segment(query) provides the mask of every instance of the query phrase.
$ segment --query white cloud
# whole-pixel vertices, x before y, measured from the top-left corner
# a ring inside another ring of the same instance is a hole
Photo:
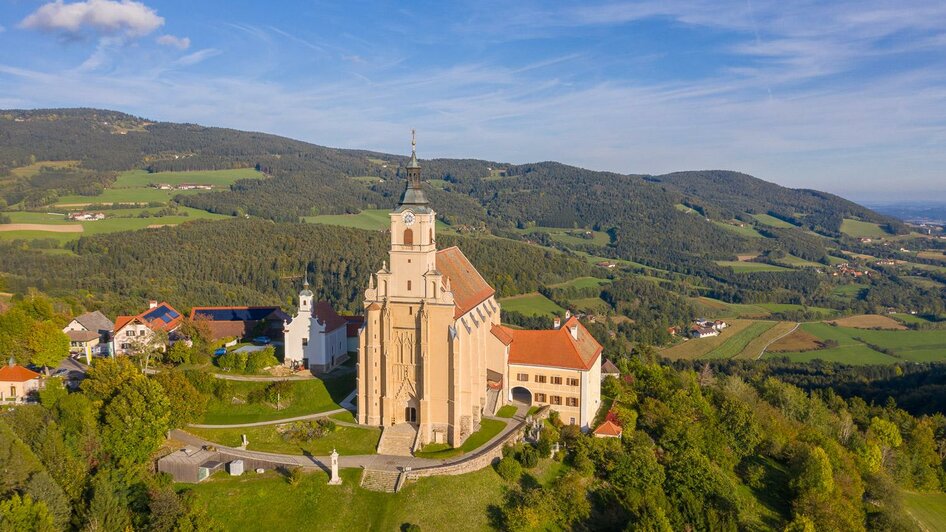
[[[42,6],[24,19],[19,25],[24,28],[74,35],[87,31],[102,35],[122,35],[132,37],[139,37],[149,34],[164,24],[164,19],[153,10],[142,3],[130,0],[90,0],[65,4],[62,0],[57,0]]]
[[[161,45],[177,48],[180,50],[185,50],[189,48],[191,44],[190,37],[179,37],[172,35],[166,34],[159,36],[156,40],[156,42]]]
[[[192,53],[177,59],[174,63],[175,65],[188,66],[197,64],[207,59],[221,54],[222,50],[211,48],[207,48]]]

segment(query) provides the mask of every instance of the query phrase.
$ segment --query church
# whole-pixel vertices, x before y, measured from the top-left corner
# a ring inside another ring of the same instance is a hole
[[[601,346],[574,316],[550,330],[524,331],[501,325],[501,307],[492,288],[458,247],[437,249],[436,215],[422,187],[421,168],[416,155],[416,143],[412,140],[412,153],[407,168],[407,185],[396,208],[390,214],[390,259],[370,277],[364,300],[365,322],[359,332],[359,361],[357,365],[357,421],[361,424],[406,430],[413,436],[412,451],[428,443],[445,443],[456,447],[478,429],[482,417],[494,415],[501,406],[511,401],[534,405],[550,404],[566,423],[578,424],[586,431],[600,405]]]

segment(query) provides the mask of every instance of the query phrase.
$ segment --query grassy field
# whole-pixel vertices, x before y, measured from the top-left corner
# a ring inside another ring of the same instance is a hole
[[[715,261],[717,265],[731,268],[737,273],[765,272],[780,271],[790,271],[791,268],[769,264],[756,262],[736,261]]]
[[[888,364],[901,361],[924,362],[946,360],[946,334],[937,330],[914,331],[910,330],[869,330],[832,326],[826,323],[807,323],[802,326],[802,330],[822,341],[833,340],[838,343],[837,347],[804,352],[767,353],[765,357],[780,356],[787,356],[794,361],[805,362],[817,359],[850,364]],[[871,345],[889,352],[895,356],[872,349]]]
[[[149,173],[145,170],[134,170],[121,173],[111,188],[115,189],[148,187],[152,184],[163,184],[178,185],[187,183],[192,184],[211,185],[215,188],[223,189],[241,179],[262,179],[266,176],[252,167],[228,170],[209,170]]]
[[[43,167],[56,168],[58,169],[76,167],[80,161],[74,160],[68,160],[66,161],[38,161],[32,164],[20,167],[14,168],[9,172],[14,176],[20,178],[29,178],[38,174]]]
[[[46,231],[8,231],[0,232],[0,239],[6,240],[21,239],[42,239],[51,238],[63,243],[77,239],[83,236],[112,233],[145,229],[151,226],[178,225],[189,221],[201,219],[225,219],[229,217],[204,211],[180,206],[177,215],[157,217],[137,218],[138,214],[144,211],[155,212],[161,208],[138,208],[105,210],[106,219],[97,221],[79,222],[67,222],[62,215],[32,212],[7,212],[13,223],[39,223],[51,225],[81,225],[84,231],[77,233],[61,233]]]
[[[840,229],[841,232],[855,238],[877,238],[890,235],[877,224],[846,218],[842,222]]]
[[[832,289],[832,295],[845,299],[853,299],[858,297],[865,289],[865,285],[855,284],[846,284],[842,285],[838,285]]]
[[[249,442],[247,450],[286,454],[326,456],[335,448],[340,454],[351,455],[374,454],[381,434],[380,429],[368,427],[359,427],[337,426],[333,432],[321,438],[301,443],[292,443],[284,440],[278,430],[279,425],[265,425],[267,426],[226,429],[202,429],[190,427],[186,429],[190,433],[225,446],[236,447],[242,443],[242,435],[246,435]]]
[[[822,307],[806,306],[794,304],[763,303],[755,305],[773,313],[805,310],[819,314],[823,318],[829,318],[838,314],[838,311],[833,309]]]
[[[879,329],[902,330],[906,328],[895,320],[887,316],[872,314],[866,314],[864,315],[856,315],[838,319],[833,321],[834,324],[843,327],[848,327],[858,329]]]
[[[713,220],[713,223],[719,227],[742,236],[750,238],[762,238],[762,236],[752,225],[734,221],[732,223]],[[740,223],[744,225],[735,225]]]
[[[420,458],[443,459],[449,458],[473,451],[487,442],[502,431],[506,427],[506,423],[502,421],[491,419],[481,419],[480,424],[480,429],[469,436],[458,449],[450,447],[445,444],[429,444],[422,450],[415,452],[415,456]]]
[[[743,349],[732,358],[741,359],[753,360],[757,359],[772,342],[792,332],[798,324],[793,322],[776,322],[773,326],[748,342]]]
[[[673,359],[695,359],[706,358],[707,354],[713,351],[723,345],[732,338],[739,335],[743,330],[749,327],[754,323],[750,320],[746,320],[737,319],[731,321],[728,327],[721,332],[719,336],[699,339],[690,339],[663,350],[659,352],[662,356]]]
[[[596,288],[606,284],[610,284],[609,280],[592,277],[580,277],[561,283],[551,285],[552,288],[566,288],[573,287],[578,289],[591,288]]]
[[[359,487],[361,470],[345,469],[340,472],[343,482],[341,486],[329,486],[327,473],[317,472],[305,475],[299,484],[291,487],[281,475],[272,472],[261,475],[250,473],[240,477],[217,475],[201,484],[179,488],[189,490],[197,497],[197,501],[227,530],[258,530],[262,522],[271,530],[378,530],[393,531],[408,523],[417,524],[424,530],[478,531],[490,529],[488,507],[500,505],[507,486],[491,467],[476,472],[454,476],[435,476],[408,483],[398,494],[381,493],[364,490]]]
[[[810,268],[825,268],[824,264],[811,261],[792,255],[789,255],[777,261],[788,266],[797,268],[801,268],[805,267]]]
[[[787,228],[796,227],[796,226],[778,218],[776,218],[768,214],[754,214],[751,216],[764,225],[768,225],[773,227],[782,228]]]
[[[291,400],[278,411],[274,405],[246,403],[246,396],[253,390],[264,388],[270,383],[264,382],[229,381],[232,387],[232,396],[239,400],[236,404],[231,401],[212,400],[209,404],[202,424],[235,424],[274,420],[317,413],[340,408],[338,403],[355,388],[355,378],[353,373],[341,377],[323,380],[315,379],[293,382],[293,394]]]
[[[926,277],[916,276],[902,276],[901,278],[909,281],[921,287],[929,289],[940,289],[946,287],[946,285],[941,282]]]
[[[767,335],[768,331],[775,326],[777,322],[762,321],[753,322],[747,327],[743,329],[736,334],[732,335],[722,344],[700,358],[713,359],[729,359],[737,357],[742,358],[755,358],[761,350],[761,346],[757,351],[743,355],[750,343],[754,343],[760,336]]]
[[[518,312],[524,315],[535,316],[547,316],[551,317],[564,314],[565,310],[546,297],[536,292],[532,293],[504,298],[499,301],[504,311],[511,312]]]
[[[903,495],[905,507],[910,516],[917,522],[921,530],[931,532],[946,532],[946,494],[942,493],[920,493],[905,491]]]
[[[348,227],[367,230],[385,230],[389,229],[391,223],[390,218],[390,210],[386,209],[366,209],[356,214],[326,215],[309,216],[304,218],[305,222]],[[449,226],[438,220],[436,223],[437,231],[452,231]]]
[[[600,246],[607,246],[610,242],[610,237],[606,232],[600,231],[592,231],[584,229],[571,229],[551,227],[538,226],[516,231],[524,235],[536,232],[543,232],[548,233],[553,241],[568,245],[577,245],[590,244]],[[588,232],[592,238],[584,238],[575,234]]]
[[[582,298],[570,300],[573,310],[600,314],[606,313],[611,307],[603,300],[598,297],[590,297],[588,298]]]
[[[759,305],[739,304],[728,303],[715,299],[707,297],[689,298],[697,307],[698,311],[704,313],[707,317],[720,318],[764,318],[769,317],[771,312]]]

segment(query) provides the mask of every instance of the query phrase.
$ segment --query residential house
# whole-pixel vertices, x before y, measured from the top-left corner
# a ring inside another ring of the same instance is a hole
[[[0,402],[23,402],[28,399],[31,394],[35,394],[42,386],[42,376],[38,373],[17,364],[11,356],[7,365],[0,368]]]
[[[208,327],[212,340],[216,341],[225,338],[249,338],[260,336],[282,339],[284,323],[292,318],[277,306],[220,306],[218,307],[193,307],[189,316],[189,320],[202,320]]]
[[[696,326],[691,329],[691,337],[696,338],[704,338],[717,336],[721,333],[715,328],[711,327],[700,326]]]
[[[316,372],[329,371],[348,359],[348,328],[346,319],[338,315],[328,302],[323,301],[313,304],[313,293],[309,290],[307,280],[299,296],[299,307],[296,315],[285,322],[283,331],[285,346],[284,363],[294,368],[304,368]]]
[[[148,309],[135,316],[117,316],[115,323],[115,328],[112,343],[112,353],[117,354],[128,354],[132,352],[139,346],[150,344],[157,332],[172,333],[182,324],[183,316],[166,302],[150,301]]]
[[[605,420],[602,424],[597,427],[593,432],[593,436],[597,438],[621,438],[623,434],[623,430],[622,427],[613,421],[609,420]]]
[[[109,341],[114,328],[114,323],[100,311],[93,311],[74,318],[63,330],[70,339],[70,352],[74,354],[84,354],[88,363],[94,354],[108,354]]]
[[[610,377],[619,378],[620,376],[620,370],[613,362],[609,360],[605,360],[601,366],[601,374],[602,380],[610,376]]]

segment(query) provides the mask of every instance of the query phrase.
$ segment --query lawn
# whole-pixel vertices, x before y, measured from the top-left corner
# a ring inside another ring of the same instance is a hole
[[[342,408],[337,404],[355,388],[355,375],[351,373],[344,376],[325,380],[311,379],[292,382],[293,392],[292,401],[277,411],[273,405],[248,403],[234,404],[230,401],[212,400],[208,405],[207,411],[201,424],[235,424],[274,420],[317,413]],[[264,388],[270,383],[266,382],[229,381],[232,387],[232,396],[243,402],[252,390]]]
[[[772,216],[768,214],[754,214],[751,216],[761,223],[770,226],[780,228],[786,228],[797,227],[790,223],[780,219]]]
[[[504,298],[499,301],[504,311],[511,312],[518,312],[524,315],[531,316],[548,316],[550,317],[563,315],[565,310],[543,295],[536,292],[532,293]]]
[[[791,271],[790,268],[765,263],[742,261],[715,261],[717,265],[732,268],[737,273],[767,272],[780,271]]]
[[[517,408],[513,405],[504,405],[496,412],[496,417],[507,418],[512,418],[515,414],[517,412]]]
[[[422,450],[415,453],[415,457],[435,459],[444,459],[449,458],[473,451],[486,443],[498,434],[506,427],[506,423],[502,421],[483,418],[480,422],[480,429],[469,436],[460,447],[456,448],[448,447],[444,444],[429,444]]]
[[[842,222],[840,229],[841,232],[855,238],[877,238],[891,236],[877,224],[853,219],[845,218]]]
[[[429,477],[408,484],[397,494],[371,492],[359,487],[361,470],[345,469],[339,472],[344,484],[340,486],[329,486],[327,473],[320,472],[308,473],[297,486],[290,486],[281,475],[272,472],[261,475],[250,473],[240,477],[216,475],[209,480],[194,486],[179,486],[194,493],[199,505],[205,508],[226,530],[257,530],[263,522],[268,530],[398,530],[406,523],[418,524],[422,530],[480,531],[490,529],[488,507],[502,505],[506,484],[490,467],[479,471],[462,475]]]
[[[912,518],[917,521],[922,530],[933,532],[946,531],[946,494],[940,492],[928,493],[920,493],[905,491],[903,494],[905,508]]]
[[[592,277],[577,277],[579,278],[572,279],[568,281],[551,285],[551,288],[574,288],[578,289],[593,288],[597,288],[605,284],[610,284],[609,280]]]
[[[247,450],[285,454],[327,456],[334,449],[345,455],[356,455],[375,454],[381,431],[372,427],[359,427],[337,426],[333,432],[323,437],[306,442],[294,443],[285,441],[277,430],[278,425],[266,425],[264,426],[227,429],[214,429],[186,428],[187,432],[225,446],[238,447],[242,441],[242,435],[246,435],[249,442]]]
[[[724,302],[720,300],[707,297],[697,297],[689,299],[697,305],[697,310],[707,315],[707,317],[722,318],[765,318],[770,316],[771,312],[760,305],[738,304]]]

